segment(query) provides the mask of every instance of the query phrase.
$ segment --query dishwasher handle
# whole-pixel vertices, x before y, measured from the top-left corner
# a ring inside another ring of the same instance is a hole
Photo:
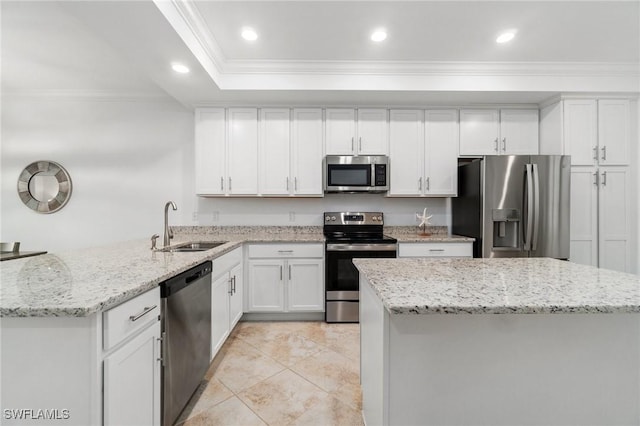
[[[204,278],[212,273],[212,261],[208,261],[181,273],[161,283],[160,282],[161,290],[161,297],[164,298],[176,293],[188,286]]]

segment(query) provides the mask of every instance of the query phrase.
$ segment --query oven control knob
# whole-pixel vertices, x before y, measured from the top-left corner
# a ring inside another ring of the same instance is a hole
[[[382,216],[378,216],[378,220],[381,221],[382,221]]]
[[[331,221],[335,221],[336,219],[335,215],[334,217],[333,215],[331,218]]]
[[[325,216],[325,221],[329,221],[330,220],[330,216]]]

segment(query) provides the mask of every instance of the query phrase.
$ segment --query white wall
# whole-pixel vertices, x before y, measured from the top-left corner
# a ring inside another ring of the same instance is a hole
[[[154,233],[162,233],[164,204],[168,200],[176,201],[179,210],[170,214],[170,224],[182,224],[194,209],[193,186],[193,113],[169,98],[150,98],[141,100],[53,97],[46,98],[26,97],[3,97],[2,101],[1,178],[0,237],[1,241],[20,241],[24,250],[46,250],[50,252],[100,245],[112,242],[149,237]],[[16,189],[17,178],[24,167],[35,160],[50,160],[58,162],[66,168],[73,182],[73,190],[69,203],[58,212],[51,214],[38,214],[27,208],[19,199]]]
[[[424,208],[428,207],[428,214],[433,215],[432,225],[449,226],[451,221],[449,203],[447,198],[389,198],[379,194],[328,194],[323,198],[197,198],[197,221],[192,225],[280,225],[301,226],[305,225],[321,226],[323,222],[323,211],[382,211],[385,215],[385,225],[416,225],[416,213],[422,213]]]

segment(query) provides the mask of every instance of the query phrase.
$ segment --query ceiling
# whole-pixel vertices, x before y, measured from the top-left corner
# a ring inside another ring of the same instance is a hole
[[[204,0],[60,1],[1,1],[2,10],[2,89],[11,93],[90,94],[104,96],[171,96],[187,106],[228,104],[257,105],[414,105],[479,103],[539,103],[560,92],[638,92],[640,52],[640,1],[309,1],[208,1]],[[518,30],[512,43],[500,45],[494,42],[499,32],[511,28]],[[388,40],[375,44],[368,39],[370,32],[380,26],[388,31]],[[252,26],[260,36],[250,44],[239,36],[242,26]],[[168,65],[173,61],[185,62],[192,71],[186,75],[176,75]]]

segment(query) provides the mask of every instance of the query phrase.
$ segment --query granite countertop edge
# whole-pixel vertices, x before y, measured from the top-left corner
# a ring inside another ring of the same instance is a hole
[[[398,259],[355,259],[354,264],[366,279],[386,310],[392,315],[479,314],[631,314],[640,313],[640,276],[549,258],[455,259],[402,258]]]

